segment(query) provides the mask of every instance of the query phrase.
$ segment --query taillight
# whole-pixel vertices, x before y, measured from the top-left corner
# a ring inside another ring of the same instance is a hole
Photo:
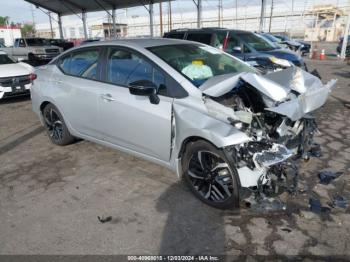
[[[33,73],[32,72],[29,76],[29,79],[32,83],[36,78],[37,80],[37,75]]]

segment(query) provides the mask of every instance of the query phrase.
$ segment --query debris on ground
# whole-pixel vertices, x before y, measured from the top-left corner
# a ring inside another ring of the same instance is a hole
[[[311,147],[310,152],[309,150],[309,155],[312,157],[316,157],[318,158],[322,156],[322,153],[320,144],[314,143]]]
[[[292,232],[292,230],[288,228],[281,228],[281,230],[288,233]]]
[[[343,174],[342,172],[337,172],[329,171],[325,170],[327,171],[321,171],[318,175],[321,184],[327,185],[333,180],[337,178]]]
[[[255,198],[250,197],[252,198],[246,200],[246,204],[245,206],[254,212],[262,213],[266,213],[276,211],[285,211],[286,209],[286,204],[283,202],[278,198],[270,198],[266,197],[258,198],[253,197]]]
[[[101,217],[99,216],[97,217],[100,222],[103,223],[110,222],[112,220],[112,216],[103,217],[102,215]]]
[[[330,208],[326,207],[321,205],[321,203],[319,199],[310,198],[309,201],[309,207],[312,212],[317,213],[328,213],[330,212]]]
[[[344,196],[336,195],[333,199],[332,203],[330,203],[331,208],[338,207],[346,209],[348,205],[348,200],[343,197]]]

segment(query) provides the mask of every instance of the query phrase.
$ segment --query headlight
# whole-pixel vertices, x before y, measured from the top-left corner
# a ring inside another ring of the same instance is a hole
[[[293,65],[287,60],[283,59],[281,59],[277,58],[273,56],[274,57],[269,57],[270,61],[275,64],[285,67],[289,67]]]
[[[34,49],[34,53],[45,53],[45,50],[40,48],[36,48],[38,49]]]

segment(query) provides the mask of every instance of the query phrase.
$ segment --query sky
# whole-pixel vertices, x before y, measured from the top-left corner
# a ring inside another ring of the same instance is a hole
[[[24,23],[33,21],[33,15],[35,23],[48,23],[48,15],[23,0],[0,0],[0,16],[10,16],[10,21]],[[172,2],[172,8],[173,12],[187,12],[194,9],[195,7],[192,0],[177,0]],[[222,0],[223,8],[230,8],[234,7],[237,1],[239,6],[250,5],[260,5],[261,0],[226,0]],[[130,8],[127,12],[128,16],[146,16],[148,11],[143,7],[136,7],[134,8]],[[216,9],[218,5],[218,0],[203,0],[203,9]],[[330,4],[345,4],[349,3],[349,0],[327,0],[326,2]],[[294,0],[294,5],[302,5],[306,2],[317,2],[317,0]],[[89,18],[104,16],[106,14],[103,12],[88,13]],[[287,6],[291,5],[292,0],[273,0],[276,2],[281,2]],[[155,14],[157,14],[159,9],[157,4],[154,9]],[[124,10],[117,10],[117,17],[119,13],[124,13]],[[267,0],[267,9],[271,1],[271,0]],[[164,10],[166,10],[166,4],[164,4]]]

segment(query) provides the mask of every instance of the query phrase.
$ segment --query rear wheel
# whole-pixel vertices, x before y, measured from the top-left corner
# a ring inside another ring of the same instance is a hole
[[[73,142],[74,141],[74,137],[70,134],[68,129],[64,121],[62,116],[56,107],[52,104],[49,104],[44,107],[43,112],[43,117],[45,122],[45,126],[50,139],[54,144],[62,146],[67,145]]]
[[[183,169],[183,175],[185,180],[193,193],[202,201],[211,206],[222,209],[238,207],[239,203],[238,185],[237,180],[238,174],[232,162],[225,156],[224,152],[206,141],[200,141],[192,142],[187,146],[184,154],[182,163]]]

